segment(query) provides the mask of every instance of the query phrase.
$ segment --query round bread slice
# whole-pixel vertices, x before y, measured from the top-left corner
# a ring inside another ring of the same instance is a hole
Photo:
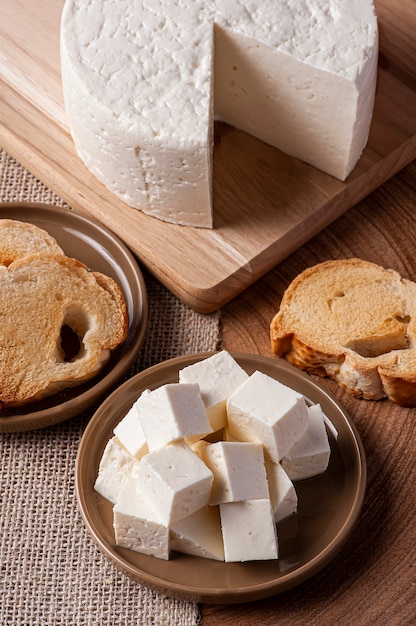
[[[128,313],[123,294],[114,280],[100,273],[89,272],[84,264],[74,259],[59,255],[46,256],[42,254],[19,259],[7,266],[0,266],[0,407],[7,408],[38,400],[59,390],[77,385],[93,377],[107,361],[111,352],[126,339],[128,330]],[[78,338],[78,350],[68,358],[62,346],[63,328],[69,329]]]
[[[16,220],[4,218],[0,220],[0,264],[7,266],[16,259],[40,252],[48,254],[65,254],[54,238],[47,232],[41,228],[33,224]]]
[[[296,277],[284,293],[279,310],[272,320],[270,328],[271,348],[276,355],[284,357],[299,368],[318,375],[331,377],[356,397],[375,400],[387,397],[395,403],[405,406],[416,406],[416,284],[401,277],[397,272],[357,258],[344,260],[328,261],[309,268]]]

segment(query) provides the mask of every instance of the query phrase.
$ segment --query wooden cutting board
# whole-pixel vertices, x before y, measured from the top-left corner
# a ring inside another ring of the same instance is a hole
[[[166,224],[129,207],[113,196],[89,172],[77,156],[69,132],[63,104],[60,75],[59,38],[60,17],[64,0],[1,0],[0,39],[0,145],[24,165],[77,211],[94,217],[119,235],[149,270],[176,295],[198,312],[211,312],[224,304],[415,158],[416,148],[416,0],[376,0],[380,31],[380,59],[375,111],[368,145],[358,165],[346,181],[341,182],[227,125],[216,125],[214,161],[214,229],[208,230]]]

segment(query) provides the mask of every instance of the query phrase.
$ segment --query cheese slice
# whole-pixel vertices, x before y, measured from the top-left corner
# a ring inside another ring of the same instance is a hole
[[[128,204],[162,220],[192,226],[213,227],[212,192],[213,121],[215,116],[344,181],[355,166],[367,141],[372,115],[376,82],[378,47],[377,21],[372,0],[221,0],[209,2],[198,0],[66,0],[61,21],[61,70],[66,111],[77,151],[87,166],[104,185]]]

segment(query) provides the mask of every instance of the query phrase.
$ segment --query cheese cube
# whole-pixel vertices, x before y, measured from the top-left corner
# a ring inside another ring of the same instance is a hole
[[[98,473],[94,486],[95,490],[105,498],[115,503],[119,495],[123,480],[127,477],[134,477],[138,475],[139,461],[128,453],[119,443],[115,435],[107,443],[100,461]]]
[[[299,480],[315,476],[326,471],[329,462],[330,454],[330,447],[328,437],[325,426],[324,415],[319,404],[308,407],[309,421],[308,429],[304,434],[293,446],[282,460],[282,465],[289,477],[293,480]]]
[[[274,517],[276,523],[288,517],[297,511],[298,501],[298,497],[294,485],[280,463],[275,463],[266,458],[265,463],[267,476]]]
[[[198,384],[190,384],[168,383],[152,391],[142,394],[135,403],[150,452],[170,443],[186,437],[202,438],[212,431],[201,395]]]
[[[123,483],[121,492],[113,510],[113,522],[116,544],[122,547],[165,560],[169,559],[170,549],[170,533],[168,527],[162,524],[156,513],[136,490],[136,480],[128,477]]]
[[[204,449],[202,458],[214,475],[214,479],[209,504],[214,505],[223,502],[230,502],[243,500],[265,498],[269,497],[268,486],[264,461],[263,448],[261,444],[252,442],[226,442],[222,441],[209,445]]]
[[[225,562],[236,561],[278,559],[278,543],[275,523],[270,499],[257,499],[235,502],[219,504],[224,544]]]
[[[218,431],[226,426],[226,400],[249,376],[228,351],[223,350],[207,358],[183,368],[179,372],[179,383],[199,383],[202,398],[205,405],[210,423],[214,431]]]
[[[302,395],[271,377],[259,371],[255,371],[227,400],[227,406],[228,426],[230,435],[241,441],[258,441],[264,445],[266,455],[274,462],[278,462],[285,456],[295,443],[306,431],[309,421],[307,407],[305,399]]]
[[[218,507],[206,506],[187,517],[174,524],[171,528],[171,548],[180,552],[193,555],[216,560],[224,561],[224,549],[219,511]]]
[[[136,405],[134,404],[114,429],[114,433],[119,441],[132,456],[139,459],[148,452],[148,448]]]
[[[138,477],[138,491],[158,514],[163,522],[167,526],[190,515],[209,503],[208,502],[213,481],[213,474],[199,457],[185,443],[173,443],[157,449],[142,457],[140,463]]]

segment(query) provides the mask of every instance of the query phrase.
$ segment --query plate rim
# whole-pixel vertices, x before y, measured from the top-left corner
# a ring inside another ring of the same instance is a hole
[[[75,469],[75,489],[78,506],[81,516],[91,538],[105,556],[121,571],[135,581],[157,591],[179,599],[206,603],[229,604],[253,601],[270,597],[294,587],[313,576],[330,562],[342,548],[350,536],[359,518],[365,496],[367,477],[367,465],[364,447],[357,428],[350,416],[332,393],[323,388],[306,373],[281,360],[243,352],[229,352],[237,361],[254,359],[284,370],[307,383],[321,395],[325,397],[339,412],[349,431],[356,461],[357,481],[354,492],[354,499],[349,511],[335,537],[316,555],[306,563],[281,577],[277,583],[275,579],[247,587],[220,589],[204,589],[164,580],[160,577],[136,568],[108,545],[104,538],[95,530],[88,504],[88,497],[81,483],[92,459],[87,460],[84,451],[90,439],[100,427],[105,430],[107,423],[115,420],[114,416],[106,418],[104,422],[99,422],[101,413],[111,406],[115,394],[131,387],[160,369],[185,365],[211,356],[219,350],[177,356],[156,364],[140,372],[125,382],[107,397],[92,417],[82,436],[77,453]]]
[[[128,356],[121,367],[118,360],[112,369],[77,396],[74,386],[74,395],[63,402],[54,404],[44,409],[22,413],[0,416],[0,432],[24,432],[57,424],[72,418],[101,401],[104,395],[113,391],[118,382],[128,371],[136,360],[144,342],[148,324],[148,297],[146,283],[140,267],[133,254],[123,241],[107,227],[97,220],[76,211],[71,207],[50,204],[43,202],[14,201],[14,202],[0,202],[0,219],[17,219],[21,221],[38,224],[38,220],[31,218],[30,211],[35,210],[45,214],[45,222],[50,215],[51,222],[59,226],[61,215],[74,222],[75,230],[82,231],[76,226],[85,224],[88,229],[103,233],[122,254],[136,280],[136,285],[132,286],[131,293],[138,287],[137,297],[140,302],[140,309],[137,313],[137,321],[129,319],[129,333],[132,333],[127,352]],[[28,213],[27,218],[13,217],[13,210],[20,210]],[[90,393],[93,388],[95,400],[83,400],[85,395]],[[42,224],[41,228],[47,231],[47,226]]]

